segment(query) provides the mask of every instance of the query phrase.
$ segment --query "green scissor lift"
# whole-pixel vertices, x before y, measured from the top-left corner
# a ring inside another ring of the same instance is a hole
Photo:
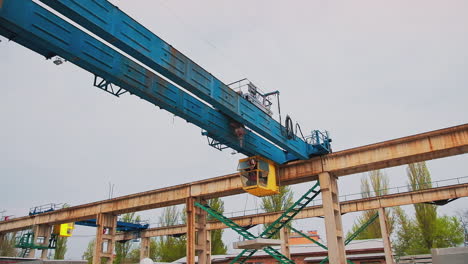
[[[23,233],[19,238],[18,236],[17,242],[15,245],[16,248],[21,248],[22,250],[18,256],[23,257],[27,256],[31,249],[37,249],[41,250],[46,249],[55,249],[56,247],[57,236],[56,234],[52,234],[48,245],[41,245],[35,244],[35,236],[34,232],[30,231]]]

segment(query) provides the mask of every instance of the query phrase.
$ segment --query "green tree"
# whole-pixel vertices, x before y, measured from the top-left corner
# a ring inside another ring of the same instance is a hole
[[[398,230],[393,245],[397,256],[407,255],[424,254],[430,253],[431,248],[439,248],[456,246],[462,243],[464,239],[463,226],[460,220],[455,217],[443,216],[437,217],[437,206],[428,204],[414,204],[415,214],[414,221],[405,215],[402,209],[397,209]],[[407,173],[411,190],[420,190],[432,187],[430,174],[425,162],[408,165]]]
[[[427,244],[424,238],[421,229],[416,220],[409,219],[401,208],[396,208],[397,222],[399,227],[396,233],[396,238],[393,242],[393,246],[395,250],[395,254],[398,256],[409,255],[426,254],[430,252],[430,248],[427,248]],[[454,247],[463,243],[464,239],[463,227],[458,218],[454,216],[451,217],[447,216],[441,216],[436,219],[432,235],[433,239],[431,242],[433,248],[439,248]]]
[[[116,254],[113,263],[118,264],[124,263],[129,260],[128,259],[132,246],[132,244],[130,241],[118,242],[115,245],[115,252]],[[134,222],[142,220],[141,219],[139,215],[135,215],[135,212],[122,215],[120,221],[125,222],[130,222],[128,223]]]
[[[60,236],[57,238],[56,247],[54,251],[54,259],[57,260],[61,260],[65,258],[65,255],[67,251],[67,244],[68,238],[66,237],[60,237]],[[66,203],[62,206],[62,208],[66,208],[70,207],[70,205]]]
[[[7,233],[3,238],[3,240],[0,240],[0,256],[7,256],[12,257],[17,256],[17,252],[18,253],[15,247],[16,237],[16,233]]]
[[[262,198],[261,208],[266,212],[275,212],[284,210],[292,206],[294,202],[293,199],[293,193],[290,187],[288,186],[280,186],[279,189],[279,193],[275,195],[267,196]],[[280,234],[279,233],[272,237],[273,238],[279,238]],[[265,230],[267,227],[268,229],[268,225],[264,225]]]
[[[129,253],[129,255],[128,259],[130,263],[139,263],[140,261],[140,248],[139,246],[135,248]],[[157,259],[156,253],[156,249],[157,245],[156,240],[152,238],[150,238],[150,254],[149,258],[153,260],[156,259]]]
[[[88,264],[92,264],[93,263],[93,259],[95,243],[95,239],[92,239],[88,244],[86,249],[82,256],[82,259],[87,261]],[[102,264],[106,263],[104,258],[101,259],[101,264]]]
[[[56,247],[54,251],[54,259],[57,260],[63,260],[67,251],[67,237],[60,237],[60,236],[57,238]]]
[[[367,198],[375,195],[376,196],[384,195],[388,194],[388,188],[389,182],[388,177],[385,173],[380,170],[376,170],[368,173],[369,174],[361,179],[361,188],[362,198]],[[376,220],[358,235],[355,239],[365,239],[380,238],[382,237],[380,223],[378,220]],[[367,210],[369,211],[364,211],[354,224],[350,232],[348,232],[348,236],[355,232],[362,226],[372,218],[379,210]],[[386,209],[386,217],[389,231],[390,235],[393,232],[394,220],[391,214],[390,210]]]
[[[434,248],[441,248],[454,247],[458,246],[464,242],[464,232],[463,227],[460,221],[457,217],[453,216],[451,217],[447,216],[443,216],[437,218],[435,226],[435,231],[433,235],[433,239],[432,244]]]
[[[129,254],[128,258],[131,263],[139,263],[140,261],[140,246],[137,247],[132,249]]]
[[[92,264],[93,260],[94,251],[95,243],[95,239],[92,239],[88,244],[86,249],[82,256],[82,259],[87,261],[88,264]]]
[[[433,246],[435,228],[437,217],[437,209],[435,205],[427,204],[419,203],[421,204],[414,204],[416,220],[421,232],[423,240],[424,246],[429,251]],[[432,187],[430,174],[424,161],[419,163],[409,164],[407,168],[407,173],[410,185],[413,191],[425,189]]]
[[[464,230],[464,234],[465,238],[464,241],[465,246],[468,246],[468,209],[460,212],[458,212],[458,216]]]
[[[154,250],[150,251],[150,258],[156,261],[165,262],[171,262],[181,258],[186,255],[186,240],[185,236],[178,237],[178,238],[170,236],[163,236],[155,239],[156,242]],[[162,215],[160,216],[159,221],[161,226],[169,226],[176,225],[180,219],[185,219],[185,217],[181,217],[180,213],[175,206],[170,207],[166,207]]]
[[[218,230],[212,230],[211,233],[211,254],[214,255],[219,255],[226,254],[227,250],[226,246],[222,240],[222,235],[224,230],[220,229]],[[215,210],[222,214],[224,213],[224,202],[219,198],[216,198],[208,200],[208,205]],[[208,221],[212,220],[216,219],[210,215],[208,215],[207,219]]]
[[[395,210],[396,222],[398,227],[396,231],[396,239],[392,242],[396,257],[399,257],[405,255],[410,255],[423,254],[420,252],[424,252],[424,248],[421,242],[422,241],[422,237],[416,222],[409,218],[401,207],[396,207]]]

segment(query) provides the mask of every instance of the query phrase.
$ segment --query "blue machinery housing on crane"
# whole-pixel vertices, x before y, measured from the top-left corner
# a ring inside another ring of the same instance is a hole
[[[331,152],[331,140],[326,132],[313,131],[309,136],[304,136],[299,126],[287,116],[283,125],[279,105],[279,92],[263,93],[253,84],[245,79],[226,85],[221,81],[106,0],[39,0],[68,18],[132,57],[130,58],[85,32],[31,0],[0,0],[0,34],[50,59],[58,65],[68,61],[94,74],[94,86],[119,97],[126,93],[133,94],[198,126],[204,130],[202,134],[208,136],[210,145],[220,150],[229,147],[249,157],[239,162],[239,169],[244,188],[247,192],[259,196],[270,195],[278,192],[276,176],[276,165],[299,159],[306,159]],[[268,238],[274,234],[296,215],[305,205],[318,195],[318,183],[299,200],[307,202],[298,202],[273,224],[269,231],[261,236]],[[279,253],[271,249],[271,255],[282,263],[292,263]],[[279,121],[273,118],[272,104],[276,95]],[[240,255],[244,262],[254,251],[246,251]],[[81,223],[85,225],[95,225],[92,219]],[[220,217],[202,205],[198,206]],[[140,65],[135,60],[151,68],[150,70]],[[247,234],[239,228],[239,232]],[[153,70],[164,77],[155,74]]]
[[[0,4],[0,34],[50,59],[57,56],[71,62],[95,75],[95,86],[117,96],[122,95],[126,90],[202,128],[205,135],[210,138],[210,145],[221,149],[227,146],[248,156],[260,155],[279,164],[298,159],[307,159],[312,156],[325,154],[331,151],[329,134],[314,131],[310,137],[305,137],[294,128],[292,122],[287,118],[284,125],[273,118],[271,109],[272,101],[270,97],[279,93],[261,93],[253,83],[247,82],[247,92],[236,91],[215,77],[106,0],[41,0],[41,1],[92,32],[178,85],[173,84],[125,56],[56,15],[30,0],[2,0]],[[54,63],[60,64],[64,60],[56,59]],[[181,87],[198,97],[195,97],[178,87]],[[113,85],[119,87],[114,90]]]
[[[136,221],[130,222],[126,221],[122,221],[117,221],[116,231],[129,232],[134,231],[136,232],[147,229],[150,225],[145,221]],[[61,204],[55,204],[51,203],[51,204],[42,205],[33,207],[30,210],[29,215],[32,216],[45,213],[50,212],[64,208]],[[96,227],[96,219],[90,219],[86,220],[80,221],[74,223],[74,225],[79,225],[83,226]],[[66,232],[56,232],[62,236],[71,236],[71,231]],[[72,226],[67,229],[73,229],[73,224],[71,223],[66,226],[62,226],[62,228],[67,228],[68,226]],[[69,233],[68,235],[65,233]]]

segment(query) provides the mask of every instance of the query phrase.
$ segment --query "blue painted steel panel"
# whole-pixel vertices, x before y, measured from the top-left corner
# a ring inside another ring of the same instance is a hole
[[[124,232],[135,231],[139,231],[147,229],[149,226],[149,224],[144,224],[130,223],[121,221],[117,221],[117,225],[116,230],[119,231]],[[87,226],[92,227],[97,227],[96,223],[96,219],[89,219],[87,220],[75,222],[75,225]]]
[[[184,119],[204,129],[217,140],[224,142],[234,149],[248,156],[261,155],[280,164],[286,162],[285,153],[280,149],[266,140],[251,132],[245,136],[243,147],[239,145],[238,139],[234,136],[230,127],[230,119],[213,109],[129,59],[50,12],[29,0],[3,0],[0,10],[0,32],[8,37],[15,34],[13,40],[46,56],[58,55],[86,70],[98,75],[140,97],[179,116]]]
[[[248,101],[240,96],[226,85],[194,62],[123,12],[117,7],[105,0],[40,0],[99,36],[188,90],[234,119],[250,128],[292,154],[302,159],[308,159],[310,155],[317,155],[329,153],[321,148],[316,148],[297,137],[288,140],[283,133],[284,129],[278,122]]]

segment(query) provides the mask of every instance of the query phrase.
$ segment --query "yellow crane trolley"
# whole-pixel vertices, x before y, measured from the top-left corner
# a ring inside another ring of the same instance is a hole
[[[251,194],[259,197],[273,195],[279,193],[279,188],[277,178],[277,166],[274,162],[259,156],[254,156],[239,160],[238,169],[241,179],[242,184],[245,191]]]
[[[54,227],[53,234],[59,235],[61,237],[71,237],[74,229],[74,223],[64,223],[66,224],[55,225]]]

